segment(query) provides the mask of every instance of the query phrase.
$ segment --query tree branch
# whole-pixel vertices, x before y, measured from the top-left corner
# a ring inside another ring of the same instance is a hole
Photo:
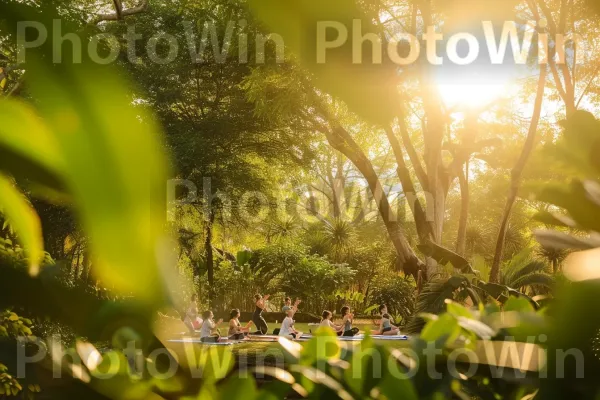
[[[405,119],[405,115],[403,110],[399,111],[398,121],[402,142],[404,146],[415,171],[415,173],[424,191],[428,191],[428,177],[426,172],[413,145],[409,135],[408,130]]]
[[[138,5],[127,9],[122,9],[122,4],[120,0],[112,0],[115,6],[116,12],[113,14],[100,14],[93,20],[92,24],[97,24],[104,21],[113,21],[122,20],[123,18],[144,12],[148,7],[148,0],[141,0]]]
[[[591,85],[596,78],[598,73],[600,70],[600,65],[598,65],[595,70],[592,74],[591,77],[583,91],[576,102],[575,107],[577,110],[583,98],[588,91]]]

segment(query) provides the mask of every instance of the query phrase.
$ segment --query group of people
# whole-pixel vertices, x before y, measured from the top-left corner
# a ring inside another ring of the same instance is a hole
[[[266,335],[268,331],[268,325],[262,314],[266,307],[266,302],[270,295],[263,296],[258,293],[255,297],[255,309],[251,321],[243,326],[239,321],[240,309],[232,309],[229,316],[229,324],[227,338],[231,340],[241,340],[250,335]],[[196,332],[199,328],[201,341],[208,343],[217,343],[222,336],[218,328],[223,322],[222,318],[215,322],[213,311],[205,311],[200,318],[197,303],[197,297],[194,293],[191,298],[191,303],[186,311],[184,322],[191,332]],[[340,309],[342,317],[341,324],[334,324],[333,319],[333,313],[327,310],[323,311],[321,320],[319,325],[331,328],[340,336],[354,336],[359,333],[359,329],[353,326],[354,315],[347,305]],[[298,306],[302,301],[297,298],[293,304],[291,298],[286,296],[282,310],[285,315],[280,327],[274,330],[272,334],[295,339],[301,337],[303,333],[294,328],[294,316],[298,310]],[[392,322],[386,305],[380,305],[379,310],[381,317],[378,330],[372,332],[372,334],[385,335],[397,335],[400,331]],[[251,325],[256,326],[256,332],[251,332]]]
[[[355,336],[359,331],[357,327],[352,327],[354,316],[350,311],[349,306],[343,306],[340,311],[342,316],[342,324],[335,324],[333,321],[333,316],[332,312],[327,310],[323,311],[322,318],[319,325],[331,328],[340,336]],[[374,335],[395,335],[399,334],[399,328],[392,324],[391,317],[388,312],[386,305],[379,305],[379,311],[381,318],[378,329],[370,333]]]

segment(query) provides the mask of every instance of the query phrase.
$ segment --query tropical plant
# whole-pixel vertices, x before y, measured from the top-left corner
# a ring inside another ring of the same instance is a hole
[[[347,261],[348,257],[353,253],[354,247],[356,244],[356,234],[354,226],[350,222],[338,218],[331,221],[324,221],[323,226],[323,238],[326,247],[334,262],[342,262]]]
[[[303,300],[302,310],[304,310],[319,315],[326,309],[335,310],[336,298],[336,291],[342,288],[349,287],[355,277],[355,272],[345,265],[334,264],[330,263],[328,259],[318,256],[310,255],[301,259],[299,263],[288,268],[285,272],[281,280],[281,291],[294,298],[299,298]],[[356,296],[352,294],[349,296]]]
[[[362,292],[351,290],[339,290],[339,289],[335,291],[334,296],[338,301],[343,303],[351,307],[351,309],[355,309],[363,305],[365,301],[366,297]]]
[[[395,323],[403,325],[409,321],[409,317],[413,315],[415,308],[415,300],[416,286],[414,280],[409,277],[402,277],[395,275],[385,274],[381,274],[375,277],[369,294],[370,302],[377,306],[383,304],[387,305],[389,313],[394,316]]]
[[[552,273],[556,274],[559,272],[563,262],[570,253],[568,249],[557,249],[557,248],[540,245],[536,251],[537,255],[542,259],[549,263],[552,267]]]
[[[534,294],[541,294],[536,292],[540,290],[547,291],[551,289],[555,283],[554,277],[546,272],[548,267],[546,263],[532,258],[533,249],[525,249],[511,259],[507,264],[502,267],[500,279],[500,284],[524,292],[533,291]]]

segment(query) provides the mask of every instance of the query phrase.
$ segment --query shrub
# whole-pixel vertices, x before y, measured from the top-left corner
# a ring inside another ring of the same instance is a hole
[[[394,316],[396,323],[404,325],[408,319],[413,313],[415,308],[415,281],[411,278],[405,278],[395,275],[378,275],[374,281],[370,296],[370,304],[386,304],[390,313]]]

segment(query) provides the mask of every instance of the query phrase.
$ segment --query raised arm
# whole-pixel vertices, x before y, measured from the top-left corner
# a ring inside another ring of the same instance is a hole
[[[265,307],[265,302],[270,296],[271,295],[266,295],[261,298],[261,299],[256,302],[256,304],[259,308],[264,309]]]
[[[296,300],[293,305],[292,307],[292,311],[294,315],[298,310],[298,306],[301,302],[301,300],[300,299],[296,299]]]

